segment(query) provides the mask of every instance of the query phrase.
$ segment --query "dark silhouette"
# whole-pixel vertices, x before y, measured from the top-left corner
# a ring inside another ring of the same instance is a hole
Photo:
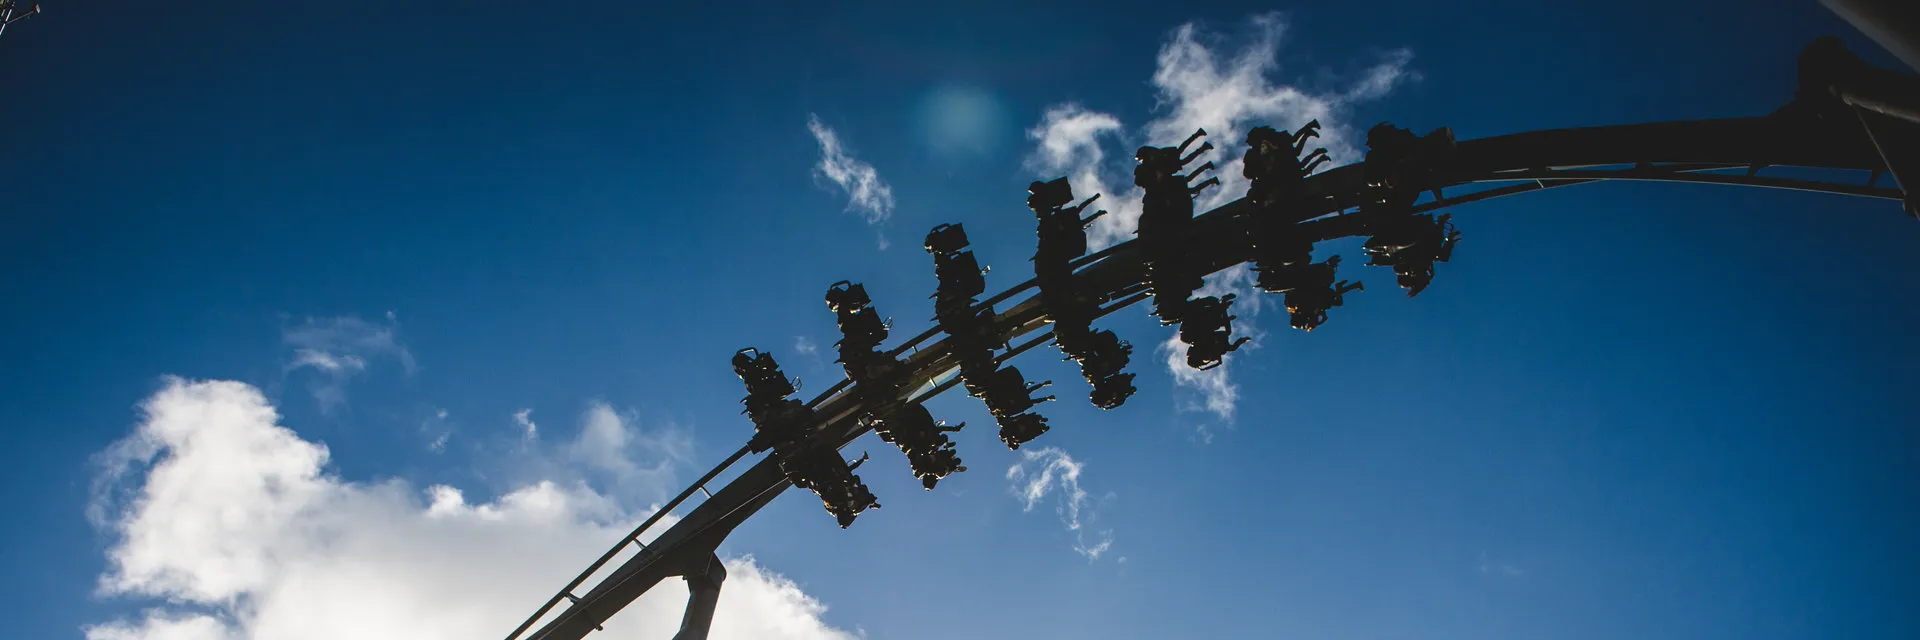
[[[1094,332],[1090,323],[1099,310],[1099,301],[1081,292],[1073,276],[1072,261],[1084,255],[1088,249],[1086,231],[1089,224],[1107,212],[1099,211],[1082,219],[1081,214],[1101,197],[1097,193],[1075,207],[1067,207],[1075,200],[1068,179],[1063,177],[1052,181],[1035,181],[1030,185],[1028,203],[1038,219],[1038,248],[1033,260],[1040,298],[1052,323],[1056,345],[1070,358],[1079,363],[1083,376],[1092,388],[1088,398],[1097,408],[1110,409],[1121,405],[1135,390],[1131,382],[1134,375],[1122,373],[1130,358],[1131,347],[1109,331]]]
[[[1307,141],[1319,136],[1320,123],[1313,119],[1293,133],[1262,126],[1251,130],[1247,137],[1248,149],[1244,158],[1243,174],[1250,182],[1248,197],[1256,206],[1250,230],[1258,288],[1270,293],[1286,293],[1310,278],[1313,243],[1284,213],[1289,207],[1310,204],[1304,191],[1305,179],[1317,166],[1331,160],[1323,147],[1302,157]]]
[[[927,235],[925,249],[935,256],[935,271],[939,284],[935,295],[937,313],[948,310],[972,306],[974,298],[982,294],[985,289],[984,271],[979,265],[972,252],[967,250],[969,242],[962,226],[955,224],[944,224],[936,227]]]
[[[1188,345],[1187,362],[1190,367],[1201,370],[1209,370],[1221,366],[1226,353],[1236,350],[1251,338],[1231,339],[1230,323],[1234,316],[1229,315],[1229,307],[1236,295],[1228,294],[1222,297],[1203,297],[1191,301],[1186,319],[1182,322],[1179,333],[1180,340]]]
[[[1332,256],[1324,262],[1305,266],[1300,282],[1285,293],[1285,305],[1290,315],[1290,326],[1305,331],[1312,331],[1326,321],[1328,309],[1343,305],[1344,293],[1365,288],[1362,283],[1351,283],[1343,280],[1336,282],[1336,271],[1340,260],[1339,256]]]
[[[859,513],[879,506],[875,497],[853,472],[859,462],[850,465],[840,458],[835,447],[809,436],[818,417],[800,401],[788,398],[795,390],[771,355],[749,348],[737,352],[732,361],[734,369],[748,387],[745,412],[755,424],[756,432],[748,447],[756,453],[771,449],[783,475],[796,487],[813,490],[843,528],[850,526]]]
[[[949,426],[936,422],[929,412],[919,403],[908,403],[902,405],[885,419],[873,421],[872,426],[884,441],[893,443],[907,455],[910,466],[916,477],[920,478],[925,489],[932,490],[940,478],[967,469],[962,464],[947,433],[960,430],[965,424]]]
[[[842,365],[850,379],[858,383],[861,391],[880,402],[891,402],[904,381],[900,375],[900,362],[877,349],[889,334],[888,322],[880,319],[862,285],[841,281],[831,286],[826,297],[827,304],[835,313],[838,326],[843,336],[836,344],[840,357],[835,361]]]
[[[935,227],[926,238],[926,250],[934,255],[939,283],[935,297],[935,319],[948,334],[949,353],[958,363],[961,378],[969,394],[1000,410],[992,411],[1004,434],[1028,431],[1035,420],[1044,426],[1044,418],[1021,416],[1033,403],[1018,370],[1000,367],[994,351],[1008,347],[998,335],[991,306],[978,305],[973,298],[984,290],[983,273],[969,249],[970,244],[961,225],[945,224]],[[908,444],[900,443],[926,488],[931,489],[937,480],[956,469],[964,470],[951,448],[941,449],[938,443],[946,442],[945,435],[936,433],[938,438],[917,441],[920,449],[908,450]],[[1040,191],[1028,199],[1031,204],[1044,202],[1049,209],[1058,209],[1054,202],[1071,202],[1072,197],[1063,180],[1052,190],[1041,184]],[[935,424],[929,415],[923,420],[916,414],[906,418],[919,429],[932,430]],[[1079,208],[1060,214],[1078,222]],[[1002,382],[1010,377],[1023,382],[1010,386]],[[1080,241],[1084,252],[1084,234]],[[1064,276],[1071,279],[1070,269]],[[1084,226],[1075,228],[1083,233]]]
[[[1435,263],[1449,261],[1454,246],[1460,236],[1451,223],[1449,214],[1442,214],[1437,217],[1430,215],[1385,215],[1368,225],[1375,233],[1362,248],[1370,257],[1368,266],[1388,266],[1395,272],[1398,284],[1408,290],[1408,296],[1413,297],[1428,287],[1434,276]]]
[[[1414,135],[1411,131],[1383,122],[1368,130],[1367,139],[1368,151],[1363,162],[1369,202],[1361,206],[1363,210],[1381,208],[1391,211],[1404,211],[1413,205],[1420,193],[1431,190],[1438,200],[1439,172],[1451,167],[1455,144],[1451,130],[1447,128],[1436,129],[1423,137]]]
[[[1135,184],[1144,191],[1142,212],[1136,232],[1142,245],[1143,261],[1147,268],[1147,282],[1153,294],[1154,313],[1165,326],[1179,323],[1191,293],[1203,285],[1203,278],[1185,254],[1184,238],[1191,224],[1194,211],[1193,195],[1206,187],[1220,184],[1217,178],[1209,178],[1197,185],[1190,184],[1201,173],[1213,168],[1211,161],[1186,175],[1178,174],[1191,162],[1213,146],[1207,142],[1190,154],[1186,154],[1187,147],[1206,133],[1198,130],[1178,147],[1140,147],[1136,154]]]
[[[1007,367],[996,371],[985,385],[984,399],[991,413],[997,417],[1007,417],[1025,412],[1040,403],[1054,399],[1053,396],[1033,397],[1032,393],[1051,384],[1050,382],[1027,383],[1018,369],[1013,367]]]
[[[744,381],[749,393],[741,402],[747,406],[744,411],[755,424],[756,433],[749,443],[750,450],[756,453],[763,452],[773,447],[775,443],[797,438],[807,426],[804,415],[796,415],[791,407],[799,402],[788,398],[796,389],[782,373],[772,355],[749,348],[737,352],[732,361],[735,372]]]
[[[1247,197],[1263,209],[1271,209],[1283,205],[1289,198],[1296,197],[1305,177],[1320,165],[1330,161],[1325,148],[1318,148],[1304,157],[1300,156],[1308,139],[1318,137],[1320,126],[1317,120],[1312,120],[1296,132],[1289,133],[1264,126],[1249,131],[1246,141],[1249,147],[1243,157],[1243,176],[1251,181]]]
[[[1000,438],[1011,449],[1016,450],[1022,445],[1031,441],[1049,430],[1048,422],[1038,414],[1028,413],[1009,417],[1001,421]]]

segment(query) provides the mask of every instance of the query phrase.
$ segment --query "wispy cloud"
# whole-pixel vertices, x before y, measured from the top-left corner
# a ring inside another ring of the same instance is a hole
[[[581,432],[562,449],[567,464],[598,472],[609,478],[616,487],[639,486],[665,486],[671,484],[677,466],[692,459],[692,437],[690,432],[668,425],[643,431],[633,414],[616,411],[609,403],[592,402],[582,417]]]
[[[398,362],[407,374],[412,374],[418,367],[411,353],[398,338],[398,322],[390,311],[384,324],[371,323],[356,317],[309,318],[296,325],[282,330],[282,342],[294,350],[286,371],[310,370],[315,374],[310,388],[322,412],[329,412],[346,402],[345,386],[348,380],[366,372],[373,361],[388,359]]]
[[[428,434],[437,434],[428,445],[428,450],[436,454],[444,452],[446,446],[453,432],[453,427],[449,420],[449,411],[443,407],[434,411],[430,417],[422,422],[422,432]]]
[[[1090,560],[1096,560],[1111,548],[1113,541],[1112,529],[1093,531],[1089,525],[1098,518],[1093,507],[1094,502],[1080,484],[1080,478],[1085,466],[1057,446],[1021,452],[1019,460],[1009,468],[1006,475],[1014,495],[1023,505],[1023,511],[1031,511],[1051,494],[1057,496],[1058,506],[1056,510],[1066,527],[1075,537],[1074,550]]]
[[[813,341],[804,336],[795,336],[793,348],[798,353],[804,355],[812,356],[818,354],[818,347]]]
[[[515,412],[512,416],[515,423],[523,429],[525,439],[530,440],[538,439],[538,426],[529,418],[533,409],[527,408]]]
[[[294,369],[305,367],[311,367],[325,373],[340,375],[353,375],[364,371],[366,364],[365,360],[353,355],[339,355],[313,349],[300,348],[295,350],[294,360],[289,366]]]
[[[1204,211],[1243,196],[1248,183],[1243,175],[1244,134],[1250,127],[1268,124],[1289,130],[1316,119],[1322,123],[1321,136],[1313,143],[1327,148],[1337,165],[1361,160],[1358,131],[1346,122],[1352,104],[1385,96],[1393,88],[1415,77],[1408,69],[1413,54],[1404,48],[1385,53],[1380,61],[1341,88],[1317,92],[1272,78],[1280,70],[1277,57],[1287,26],[1277,12],[1252,17],[1245,45],[1230,54],[1221,47],[1209,47],[1205,41],[1222,42],[1221,36],[1204,32],[1192,23],[1180,26],[1160,51],[1153,82],[1163,115],[1148,123],[1146,137],[1151,144],[1175,144],[1199,128],[1206,128],[1216,149],[1197,161],[1215,161],[1222,186],[1203,193],[1196,207]]]
[[[855,158],[834,130],[826,125],[814,114],[808,114],[808,128],[821,148],[821,158],[814,168],[816,174],[836,184],[849,197],[848,210],[861,214],[871,226],[887,221],[893,213],[895,202],[891,187],[880,178],[876,169],[870,164]]]
[[[1026,161],[1027,168],[1039,176],[1049,178],[1065,173],[1079,198],[1085,198],[1097,193],[1105,195],[1098,204],[1109,213],[1096,219],[1088,230],[1089,249],[1096,250],[1130,239],[1141,214],[1141,200],[1136,187],[1124,186],[1117,191],[1109,185],[1130,185],[1125,172],[1117,169],[1108,160],[1102,143],[1110,139],[1123,145],[1126,141],[1124,128],[1119,119],[1113,115],[1089,110],[1078,104],[1069,102],[1051,107],[1044,112],[1041,122],[1026,133],[1035,144],[1036,148]],[[1106,178],[1110,174],[1119,176],[1112,183]]]
[[[1215,148],[1195,162],[1214,162],[1221,185],[1203,192],[1195,206],[1201,212],[1244,196],[1248,183],[1243,174],[1244,133],[1253,126],[1270,125],[1291,130],[1317,118],[1323,127],[1317,145],[1326,147],[1338,165],[1360,160],[1359,135],[1347,122],[1353,105],[1385,96],[1394,88],[1418,77],[1409,67],[1413,54],[1405,48],[1386,52],[1378,63],[1331,89],[1315,90],[1278,80],[1278,53],[1288,27],[1277,12],[1252,16],[1237,49],[1229,44],[1235,39],[1207,32],[1191,22],[1176,28],[1161,47],[1151,79],[1159,115],[1131,134],[1118,117],[1070,102],[1050,107],[1027,135],[1035,145],[1026,166],[1041,177],[1068,176],[1080,197],[1102,192],[1101,206],[1109,211],[1089,229],[1089,245],[1098,249],[1131,239],[1138,224],[1142,192],[1130,181],[1131,152],[1108,157],[1106,144],[1129,150],[1136,144],[1175,145],[1202,127]],[[1202,401],[1192,405],[1230,424],[1238,396],[1227,365],[1203,373],[1185,365],[1185,345],[1174,338],[1159,346],[1177,388],[1197,391]],[[1201,295],[1239,294],[1234,310],[1240,317],[1235,332],[1257,337],[1258,333],[1251,319],[1260,304],[1250,276],[1242,273],[1213,278]],[[1213,434],[1204,424],[1198,429],[1201,439],[1210,440]]]
[[[1188,347],[1175,333],[1159,346],[1177,393],[1184,391],[1196,395],[1197,399],[1181,399],[1178,404],[1180,410],[1210,413],[1224,425],[1231,425],[1235,417],[1238,397],[1238,385],[1231,381],[1230,371],[1238,352],[1227,353],[1219,367],[1203,371],[1188,366],[1186,362]],[[1257,325],[1258,314],[1267,303],[1254,286],[1256,275],[1247,265],[1242,264],[1210,275],[1195,296],[1212,296],[1237,295],[1232,311],[1236,315],[1231,327],[1236,335],[1250,337],[1252,341],[1241,347],[1243,351],[1258,348],[1264,335]],[[1210,444],[1214,435],[1213,427],[1203,423],[1195,426],[1197,440]]]

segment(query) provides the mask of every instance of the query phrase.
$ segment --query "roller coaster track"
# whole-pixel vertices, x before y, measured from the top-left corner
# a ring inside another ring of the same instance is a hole
[[[1435,167],[1419,188],[1431,198],[1412,206],[1415,213],[1500,197],[1606,181],[1657,181],[1784,189],[1903,201],[1912,214],[1915,194],[1881,184],[1886,173],[1906,177],[1909,192],[1919,180],[1907,159],[1920,150],[1909,137],[1916,123],[1882,118],[1889,126],[1865,126],[1867,106],[1857,105],[1835,90],[1850,107],[1846,118],[1812,114],[1795,106],[1765,117],[1681,121],[1526,132],[1458,142],[1447,164]],[[773,455],[766,456],[715,491],[706,486],[749,454],[743,446],[644,521],[508,636],[508,640],[573,640],[582,638],[664,579],[678,576],[688,579],[691,596],[679,639],[705,638],[724,575],[714,551],[733,530],[791,486]],[[1210,274],[1252,260],[1249,227],[1258,216],[1264,224],[1292,224],[1291,231],[1316,242],[1368,235],[1354,210],[1368,197],[1364,163],[1355,163],[1308,176],[1297,207],[1262,210],[1244,197],[1197,216],[1182,242],[1202,273]],[[1150,297],[1139,241],[1128,241],[1075,260],[1077,290],[1099,293],[1100,317]],[[907,380],[901,400],[918,402],[955,386],[957,364],[937,326],[899,345],[889,355],[904,358]],[[1049,320],[1031,279],[979,303],[986,308],[1029,294],[995,316],[995,326],[1012,347],[998,359],[1004,361],[1050,341]],[[810,436],[842,448],[870,430],[859,419],[874,403],[844,380],[808,403],[819,419]],[[644,545],[640,539],[697,492],[709,496]],[[625,550],[639,549],[583,594],[574,591]],[[1887,131],[1900,132],[1900,149],[1893,149]],[[1803,56],[1803,99],[1806,93],[1807,61]]]

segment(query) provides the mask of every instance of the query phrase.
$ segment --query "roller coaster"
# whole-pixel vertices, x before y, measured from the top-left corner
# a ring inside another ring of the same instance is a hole
[[[1094,405],[1114,409],[1134,391],[1124,369],[1131,347],[1109,331],[1095,331],[1091,322],[1145,300],[1165,325],[1178,325],[1190,367],[1211,369],[1241,342],[1231,339],[1231,296],[1192,298],[1206,275],[1251,262],[1262,291],[1283,295],[1294,327],[1311,331],[1358,285],[1336,280],[1338,256],[1316,264],[1309,257],[1315,242],[1364,237],[1370,265],[1391,267],[1410,296],[1425,288],[1460,236],[1441,209],[1496,198],[1608,181],[1653,181],[1798,190],[1897,201],[1909,216],[1920,218],[1920,77],[1870,66],[1830,37],[1809,45],[1801,55],[1798,92],[1788,105],[1766,116],[1536,131],[1457,142],[1447,128],[1420,135],[1384,124],[1370,130],[1363,161],[1318,172],[1331,159],[1311,145],[1317,122],[1289,131],[1260,126],[1246,136],[1248,196],[1194,216],[1194,194],[1218,185],[1210,164],[1186,168],[1211,146],[1202,130],[1177,147],[1142,147],[1134,180],[1145,194],[1137,238],[1088,254],[1085,230],[1098,195],[1078,203],[1065,179],[1035,182],[1028,193],[1041,236],[1032,279],[983,300],[984,280],[958,224],[936,227],[925,245],[936,265],[935,327],[882,351],[889,330],[858,283],[835,283],[826,296],[844,336],[837,349],[849,377],[806,403],[790,397],[795,391],[770,354],[744,348],[732,361],[750,392],[744,402],[757,431],[750,441],[663,506],[545,603],[506,639],[569,640],[582,639],[642,594],[671,576],[687,580],[690,596],[677,640],[706,638],[725,575],[715,550],[730,533],[791,486],[813,490],[844,528],[877,502],[838,451],[871,430],[902,449],[927,490],[948,474],[964,470],[945,433],[961,428],[936,423],[920,403],[959,384],[988,404],[1007,446],[1017,448],[1048,430],[1031,395],[1048,383],[1027,383],[1007,361],[1051,341],[1082,366]],[[772,452],[716,490],[708,487],[723,471],[760,452]],[[662,531],[654,527],[697,492],[707,498]],[[576,591],[623,551],[639,549],[585,592]]]
[[[40,14],[42,10],[39,4],[34,4],[22,10],[15,0],[0,0],[0,36],[3,36],[8,26],[12,24]]]

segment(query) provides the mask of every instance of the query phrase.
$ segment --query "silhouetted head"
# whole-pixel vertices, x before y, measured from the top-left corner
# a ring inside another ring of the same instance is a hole
[[[1280,136],[1279,132],[1270,126],[1264,126],[1250,129],[1246,137],[1246,143],[1250,146],[1257,147],[1264,143],[1276,142]]]
[[[1374,126],[1368,131],[1366,144],[1371,149],[1376,150],[1394,148],[1403,148],[1409,143],[1418,139],[1410,130],[1393,126],[1389,123],[1383,122]]]

